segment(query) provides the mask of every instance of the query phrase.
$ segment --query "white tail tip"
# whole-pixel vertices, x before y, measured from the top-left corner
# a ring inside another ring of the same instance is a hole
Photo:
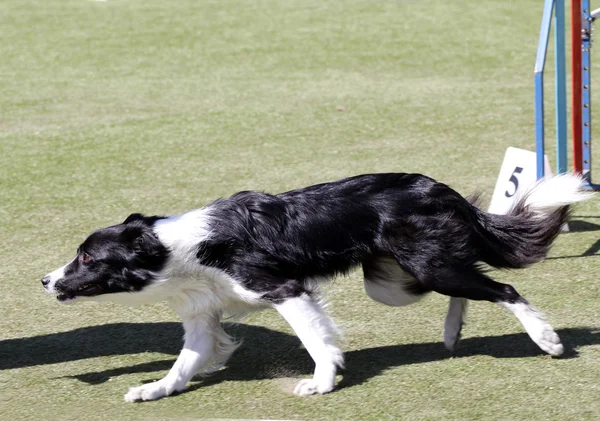
[[[526,207],[537,213],[546,214],[550,213],[561,207],[589,199],[594,196],[593,192],[584,190],[584,178],[579,175],[568,173],[546,178],[539,181],[524,193]]]

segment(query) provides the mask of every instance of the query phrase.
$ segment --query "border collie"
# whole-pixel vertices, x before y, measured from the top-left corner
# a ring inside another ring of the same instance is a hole
[[[297,395],[325,394],[334,388],[336,369],[343,366],[343,353],[336,344],[336,326],[323,309],[318,296],[318,283],[362,265],[365,292],[374,300],[390,306],[403,306],[417,302],[431,290],[451,297],[445,324],[444,343],[452,351],[459,340],[468,300],[486,300],[506,308],[518,318],[533,341],[549,355],[559,355],[564,351],[560,339],[538,311],[510,285],[498,283],[482,272],[482,263],[498,268],[521,268],[542,260],[568,217],[570,204],[587,199],[591,195],[583,191],[581,177],[566,174],[541,181],[528,190],[505,216],[486,213],[449,187],[421,174],[390,173],[362,175],[274,195],[246,190],[184,214],[169,217],[132,214],[123,223],[95,231],[79,246],[75,259],[41,279],[44,288],[63,303],[87,300],[137,304],[165,301],[182,317],[185,333],[183,350],[168,374],[159,381],[130,389],[124,399],[129,402],[154,400],[182,390],[196,373],[214,371],[223,365],[238,345],[221,327],[223,314],[238,316],[263,308],[274,308],[291,326],[316,364],[313,378],[300,381],[294,390]]]

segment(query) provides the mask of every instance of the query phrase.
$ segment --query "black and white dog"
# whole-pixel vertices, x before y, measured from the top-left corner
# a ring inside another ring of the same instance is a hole
[[[533,341],[545,352],[559,356],[564,350],[559,338],[545,318],[511,287],[494,281],[480,271],[482,262],[497,268],[521,268],[542,260],[569,214],[569,205],[590,197],[582,188],[582,179],[574,175],[563,175],[541,181],[526,192],[507,215],[494,215],[482,211],[446,185],[420,174],[367,174],[274,195],[257,192],[241,192],[188,213],[167,217],[132,214],[123,223],[93,232],[78,249],[76,259],[42,278],[45,289],[63,303],[88,300],[135,304],[165,301],[182,317],[186,335],[183,350],[165,379],[133,388],[124,396],[127,401],[154,400],[182,390],[195,373],[213,371],[224,364],[237,345],[220,326],[223,314],[238,315],[269,307],[276,309],[293,328],[316,364],[313,378],[300,381],[294,391],[300,396],[332,391],[337,368],[343,366],[343,353],[335,343],[336,327],[324,311],[318,298],[317,283],[360,265],[364,272],[364,288],[371,298],[389,306],[403,306],[416,302],[431,290],[451,297],[445,325],[444,344],[452,351],[459,339],[468,300],[487,300],[509,309],[521,322]]]

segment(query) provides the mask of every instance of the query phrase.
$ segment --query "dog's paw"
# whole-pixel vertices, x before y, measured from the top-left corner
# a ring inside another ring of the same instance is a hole
[[[451,297],[448,312],[445,320],[444,337],[444,345],[451,352],[455,350],[461,337],[461,333],[464,323],[464,319],[467,309],[468,302],[466,299],[457,297]]]
[[[553,356],[558,356],[563,354],[564,348],[561,342],[559,337],[556,333],[551,326],[547,324],[541,328],[539,332],[536,332],[534,340],[539,347],[544,351],[549,354]]]
[[[542,313],[530,307],[525,313],[525,318],[522,314],[520,318],[527,332],[535,343],[545,352],[553,356],[563,355],[564,349],[559,337],[550,324],[547,323]]]
[[[301,396],[306,396],[316,394],[324,394],[329,392],[333,389],[333,385],[328,384],[320,383],[314,379],[304,379],[299,382],[296,386],[294,390],[294,394]]]
[[[563,354],[564,348],[560,341],[560,339],[552,327],[545,319],[543,313],[536,309],[526,302],[509,303],[498,302],[503,306],[515,314],[520,321],[532,340],[545,352],[553,356],[558,356]]]
[[[462,319],[455,320],[447,318],[445,325],[444,334],[444,344],[447,349],[452,352],[455,350],[460,340],[463,324]]]
[[[130,402],[149,401],[159,399],[168,396],[173,393],[173,389],[168,387],[163,381],[155,381],[157,382],[146,384],[141,386],[135,387],[130,388],[127,394],[124,395],[125,401]]]
[[[447,349],[452,352],[455,350],[460,340],[461,336],[462,325],[459,325],[452,328],[447,328],[444,333],[444,344]]]

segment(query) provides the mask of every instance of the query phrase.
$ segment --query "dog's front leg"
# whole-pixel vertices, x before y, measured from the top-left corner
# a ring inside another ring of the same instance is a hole
[[[306,294],[301,296],[287,299],[282,303],[274,305],[275,309],[281,314],[294,330],[315,362],[315,369],[313,378],[300,381],[295,388],[294,393],[301,396],[315,394],[322,394],[330,392],[334,387],[337,367],[344,367],[343,354],[334,341],[337,331],[334,323],[326,314],[320,304]]]
[[[185,331],[185,337],[184,346],[174,365],[170,370],[166,377],[158,381],[140,386],[131,388],[125,396],[125,400],[129,402],[155,400],[184,390],[188,382],[198,371],[203,365],[210,361],[213,355],[215,342],[214,329],[215,324],[219,324],[217,319],[210,315],[202,314],[184,317],[183,323]]]

